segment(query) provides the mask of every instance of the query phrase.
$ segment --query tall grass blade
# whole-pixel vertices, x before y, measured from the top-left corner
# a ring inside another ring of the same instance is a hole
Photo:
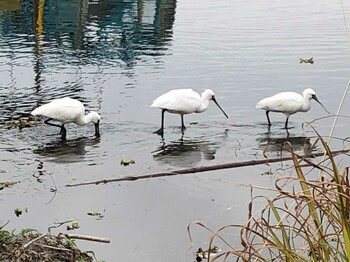
[[[324,235],[324,231],[322,223],[321,223],[317,213],[317,209],[313,200],[314,200],[313,196],[309,187],[306,179],[302,170],[300,166],[297,158],[294,152],[292,152],[292,156],[295,170],[301,187],[305,196],[306,196],[308,209],[314,223],[318,237],[318,242],[320,247],[324,246],[325,248],[322,248],[322,253],[326,260],[326,261],[330,261],[330,258],[327,250],[325,249],[327,247],[327,243],[325,242]]]

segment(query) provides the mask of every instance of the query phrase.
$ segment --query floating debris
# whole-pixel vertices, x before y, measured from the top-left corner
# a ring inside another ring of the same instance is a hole
[[[57,228],[65,224],[74,222],[75,221],[74,219],[70,219],[70,220],[59,222],[54,222],[54,225],[49,226],[49,232],[50,232],[52,228]]]
[[[96,217],[97,220],[101,220],[104,216],[101,212],[88,212],[87,215]]]
[[[135,164],[135,161],[131,159],[132,160],[126,160],[122,159],[120,163],[122,165],[127,166],[131,164]]]
[[[0,190],[4,190],[2,189],[7,188],[11,187],[16,184],[20,182],[0,182]]]
[[[214,256],[215,255],[222,250],[217,246],[214,246],[209,249],[205,251],[201,248],[200,247],[196,253],[196,261],[200,262],[204,259],[208,259],[208,255],[210,256]],[[210,255],[209,254],[210,252]]]
[[[4,122],[6,123],[0,124],[0,128],[5,128],[9,129],[13,128],[17,128],[21,129],[27,127],[31,127],[38,124],[37,120],[31,117],[26,118],[28,119],[22,119],[22,118],[15,120],[11,120]]]
[[[300,63],[308,63],[313,64],[314,62],[313,57],[309,57],[311,58],[300,58]]]
[[[272,176],[273,174],[272,170],[271,169],[262,173],[261,174],[261,175],[265,175]]]
[[[80,228],[79,222],[75,220],[70,223],[72,224],[67,226],[67,230],[72,230]]]
[[[14,211],[16,216],[19,217],[21,214],[22,216],[23,211],[26,212],[27,214],[28,210],[26,207],[24,210],[23,210],[20,208],[15,208]]]

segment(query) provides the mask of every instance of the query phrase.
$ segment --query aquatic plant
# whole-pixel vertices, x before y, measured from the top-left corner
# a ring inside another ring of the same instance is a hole
[[[271,199],[263,195],[252,197],[248,210],[248,219],[244,225],[226,225],[215,232],[213,230],[209,243],[209,250],[219,238],[227,246],[227,250],[213,257],[208,256],[207,261],[217,261],[221,258],[224,262],[233,257],[238,261],[348,261],[350,257],[350,191],[348,167],[346,167],[340,172],[335,157],[324,139],[320,137],[318,138],[324,149],[326,158],[318,162],[316,158],[310,158],[304,157],[300,159],[291,149],[291,153],[294,169],[290,176],[279,177],[275,182],[276,196]],[[232,228],[240,230],[240,247],[234,247],[225,241],[221,236],[224,231]],[[254,204],[262,199],[266,201],[266,206],[254,213],[253,210]],[[199,222],[193,222],[196,224],[208,228]]]

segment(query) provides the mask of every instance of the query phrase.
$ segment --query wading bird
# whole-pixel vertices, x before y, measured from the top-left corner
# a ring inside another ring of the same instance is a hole
[[[66,97],[66,98],[55,99],[49,103],[43,105],[37,108],[31,112],[32,115],[37,116],[43,116],[48,118],[44,123],[52,126],[56,126],[61,128],[60,132],[62,139],[66,139],[66,129],[64,125],[67,123],[74,123],[81,126],[91,123],[95,124],[95,134],[98,138],[100,136],[99,129],[100,117],[98,113],[93,111],[86,115],[84,105],[78,100]],[[52,123],[49,121],[54,120],[61,122],[61,125]]]
[[[294,114],[298,112],[306,112],[310,110],[311,104],[311,99],[313,99],[319,103],[324,109],[328,114],[329,112],[318,99],[314,90],[309,88],[303,91],[303,95],[295,92],[285,92],[279,93],[273,96],[263,99],[257,103],[256,107],[260,109],[266,110],[266,114],[268,122],[270,128],[271,124],[269,116],[269,112],[277,112],[284,113],[286,116],[285,128],[288,129],[288,122],[290,115]]]
[[[218,103],[215,98],[214,92],[210,89],[206,89],[201,95],[191,89],[178,89],[176,90],[172,90],[160,96],[154,100],[151,106],[162,109],[161,118],[161,128],[153,133],[155,133],[159,135],[163,135],[164,129],[164,113],[167,112],[180,115],[181,119],[182,131],[186,128],[184,124],[184,118],[183,118],[185,114],[198,113],[204,112],[208,107],[211,99],[219,108],[228,119],[227,115]]]

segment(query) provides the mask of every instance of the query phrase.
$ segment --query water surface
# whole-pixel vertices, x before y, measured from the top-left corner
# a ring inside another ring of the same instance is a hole
[[[101,115],[100,138],[93,137],[93,126],[83,127],[67,124],[68,140],[64,142],[60,140],[57,129],[40,121],[37,126],[21,129],[0,129],[0,181],[21,181],[12,188],[3,190],[0,196],[2,224],[9,220],[8,229],[36,228],[44,232],[55,221],[63,221],[72,218],[79,220],[81,227],[77,233],[111,238],[111,244],[102,244],[79,242],[80,247],[94,251],[98,259],[109,261],[194,261],[193,252],[200,246],[206,246],[209,234],[205,230],[194,227],[194,248],[187,252],[191,245],[186,230],[187,224],[199,219],[215,230],[225,224],[242,223],[247,217],[246,212],[250,196],[249,184],[272,187],[280,169],[279,165],[250,167],[197,174],[94,186],[67,188],[66,184],[111,178],[118,178],[198,166],[263,158],[263,149],[269,157],[281,156],[278,144],[289,141],[297,152],[304,152],[315,139],[315,134],[310,127],[302,128],[302,123],[327,115],[317,103],[312,103],[311,111],[291,116],[289,134],[283,129],[285,116],[271,113],[272,129],[268,131],[265,113],[254,107],[261,98],[283,91],[302,92],[306,87],[315,89],[320,100],[332,113],[336,112],[350,75],[348,45],[342,10],[338,1],[281,1],[274,3],[267,1],[248,2],[244,1],[117,1],[63,1],[5,1],[0,7],[0,122],[5,123],[13,119],[26,118],[34,108],[55,98],[70,96],[83,102],[87,110],[98,111]],[[160,95],[174,88],[192,88],[200,93],[207,88],[213,89],[220,104],[229,116],[227,120],[213,103],[205,113],[185,116],[187,130],[182,135],[179,116],[166,114],[164,139],[152,133],[160,126],[160,110],[149,107],[153,100]],[[323,135],[329,135],[333,117],[314,122],[314,127]],[[348,137],[348,117],[339,119],[335,137]],[[87,216],[87,212],[101,211],[106,216],[101,220]],[[312,57],[316,60],[314,64],[299,64],[299,57]],[[239,235],[226,234],[232,245],[239,245]],[[17,207],[29,209],[18,219],[12,210]],[[136,163],[126,167],[119,164],[122,159],[133,159]],[[332,145],[338,150],[343,144],[335,139]],[[346,116],[350,105],[345,102],[342,113]],[[261,176],[268,171],[272,171],[273,176]],[[66,229],[61,227],[52,233],[58,233]],[[59,191],[55,194],[49,190],[56,187]]]

